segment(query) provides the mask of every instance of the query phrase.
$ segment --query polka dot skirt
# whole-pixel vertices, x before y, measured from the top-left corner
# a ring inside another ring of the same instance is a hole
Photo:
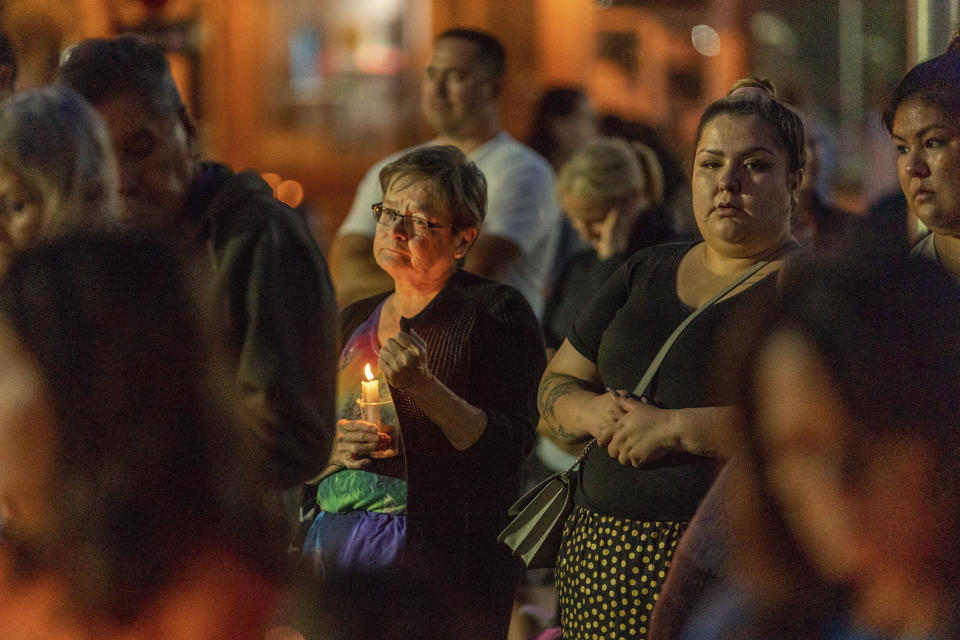
[[[580,640],[645,639],[651,614],[677,542],[686,526],[687,522],[644,522],[601,515],[577,505],[566,522],[556,570],[556,583],[563,640]]]

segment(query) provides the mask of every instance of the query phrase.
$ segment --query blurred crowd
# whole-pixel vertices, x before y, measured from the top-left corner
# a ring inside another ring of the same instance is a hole
[[[585,90],[554,86],[541,93],[525,143],[501,129],[498,105],[508,58],[499,40],[485,32],[458,27],[438,34],[422,83],[422,113],[437,136],[370,167],[326,257],[297,198],[285,198],[255,170],[239,171],[205,156],[163,51],[140,35],[84,40],[65,51],[52,85],[16,91],[16,52],[0,37],[0,639],[277,640],[412,638],[480,640],[741,639],[929,640],[960,637],[960,502],[960,35],[944,53],[909,70],[889,96],[881,119],[896,153],[900,189],[862,213],[848,212],[827,197],[826,134],[763,77],[744,77],[703,110],[688,163],[655,128],[596,112]],[[553,474],[573,469],[573,503],[552,568],[527,569],[498,538],[516,498]]]

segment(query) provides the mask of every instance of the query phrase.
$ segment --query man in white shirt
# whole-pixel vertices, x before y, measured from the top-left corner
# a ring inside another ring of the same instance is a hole
[[[543,311],[543,292],[557,246],[561,218],[555,201],[553,172],[546,160],[499,128],[498,102],[505,69],[504,47],[489,34],[465,29],[451,29],[438,35],[431,61],[425,73],[422,90],[422,112],[438,136],[424,145],[456,145],[483,171],[488,183],[487,215],[479,237],[467,257],[465,269],[514,286],[527,298],[539,318]],[[392,287],[392,280],[375,264],[371,250],[376,226],[370,207],[383,199],[377,175],[384,165],[413,149],[395,153],[370,169],[360,183],[351,210],[337,233],[331,253],[331,272],[341,306]]]

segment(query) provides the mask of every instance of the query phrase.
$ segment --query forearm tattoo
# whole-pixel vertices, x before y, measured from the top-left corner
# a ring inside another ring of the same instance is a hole
[[[565,429],[563,425],[559,423],[550,424],[550,432],[559,439],[570,442],[573,442],[584,439],[583,435],[570,432]]]
[[[589,390],[589,385],[584,381],[574,377],[561,374],[552,373],[545,376],[538,391],[538,407],[541,415],[550,427],[552,433],[563,440],[574,440],[582,438],[581,435],[569,432],[565,429],[555,414],[555,405],[558,399],[576,389],[582,389]]]

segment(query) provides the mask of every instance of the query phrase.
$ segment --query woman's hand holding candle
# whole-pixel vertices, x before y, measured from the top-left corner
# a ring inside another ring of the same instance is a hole
[[[376,425],[362,420],[350,420],[342,419],[337,421],[337,433],[331,458],[329,463],[353,469],[359,469],[367,466],[371,463],[370,455],[381,447],[381,436]]]

